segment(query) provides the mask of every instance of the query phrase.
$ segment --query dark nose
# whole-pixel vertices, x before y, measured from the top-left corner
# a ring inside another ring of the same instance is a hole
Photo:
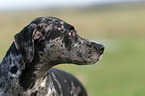
[[[105,48],[104,45],[100,44],[94,44],[95,49],[101,54],[103,54]]]

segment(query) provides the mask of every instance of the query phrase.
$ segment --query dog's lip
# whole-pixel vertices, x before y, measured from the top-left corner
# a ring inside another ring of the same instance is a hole
[[[85,63],[81,65],[93,65],[98,62],[101,58],[102,57],[99,57],[92,62],[90,61],[89,63]]]
[[[97,58],[92,64],[94,64],[98,62],[102,57],[102,55],[100,53]]]

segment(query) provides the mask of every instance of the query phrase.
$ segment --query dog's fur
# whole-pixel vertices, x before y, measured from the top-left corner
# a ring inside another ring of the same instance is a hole
[[[65,63],[72,63],[80,65],[85,64],[91,64],[97,62],[102,54],[104,50],[104,46],[93,41],[82,38],[78,36],[73,26],[67,23],[60,19],[53,17],[40,17],[33,20],[30,24],[23,28],[20,33],[16,34],[14,37],[14,41],[11,46],[7,52],[0,65],[0,96],[88,96],[84,88],[80,82],[74,77],[68,73],[57,69],[53,68],[52,67],[58,64]]]

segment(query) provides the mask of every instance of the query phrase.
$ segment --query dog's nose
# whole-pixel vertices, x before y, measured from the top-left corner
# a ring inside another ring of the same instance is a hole
[[[94,44],[95,49],[101,54],[103,54],[105,48],[104,45],[100,44]]]

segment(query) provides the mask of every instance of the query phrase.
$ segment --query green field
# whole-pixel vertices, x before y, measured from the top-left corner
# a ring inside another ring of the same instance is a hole
[[[13,40],[13,36],[17,33],[33,19],[37,17],[44,16],[53,16],[58,17],[66,21],[75,26],[76,29],[79,35],[85,38],[91,39],[101,43],[105,45],[105,50],[104,54],[99,62],[93,65],[83,66],[78,66],[71,64],[72,65],[67,64],[55,66],[58,68],[64,69],[79,78],[86,88],[88,92],[89,96],[145,96],[145,57],[145,7],[137,7],[127,8],[106,9],[99,11],[85,11],[81,12],[76,9],[71,9],[71,8],[55,10],[56,9],[50,10],[45,10],[16,12],[1,12],[0,15],[0,60],[4,57],[6,51],[9,47]]]

